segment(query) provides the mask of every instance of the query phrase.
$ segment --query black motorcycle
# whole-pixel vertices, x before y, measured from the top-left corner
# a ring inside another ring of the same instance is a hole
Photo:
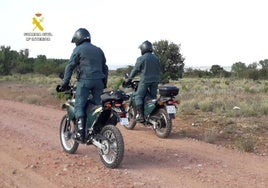
[[[177,109],[176,105],[180,104],[180,101],[175,99],[175,97],[179,92],[179,88],[171,85],[164,85],[159,87],[159,96],[156,100],[151,98],[148,90],[145,98],[144,111],[145,122],[142,124],[145,126],[151,126],[154,130],[157,136],[161,138],[167,138],[170,134],[172,130],[172,119],[175,119]],[[122,86],[125,88],[130,88],[133,90],[128,94],[130,97],[126,108],[127,114],[128,120],[129,118],[129,123],[124,125],[125,129],[133,130],[137,123],[136,118],[137,113],[135,101],[135,93],[138,87],[139,81],[132,81],[130,82],[123,82]],[[126,74],[125,79],[128,79],[128,74]]]
[[[70,85],[67,89],[60,86],[56,88],[57,92],[62,92],[68,96],[66,101],[61,107],[66,110],[66,115],[64,115],[61,121],[60,126],[60,139],[61,145],[64,151],[71,154],[75,153],[77,151],[79,144],[94,145],[98,149],[100,158],[105,166],[111,168],[115,168],[119,166],[123,158],[124,152],[124,141],[122,135],[120,131],[116,126],[119,121],[123,124],[129,123],[126,117],[126,113],[123,106],[123,101],[128,100],[129,96],[122,91],[121,90],[117,90],[106,92],[101,95],[102,104],[97,106],[91,103],[89,98],[87,105],[86,114],[86,142],[82,142],[77,139],[75,135],[77,133],[78,129],[74,112],[75,96],[75,89],[76,89],[74,85]]]

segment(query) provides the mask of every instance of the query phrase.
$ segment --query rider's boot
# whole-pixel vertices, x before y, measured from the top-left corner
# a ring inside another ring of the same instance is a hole
[[[77,122],[78,130],[76,134],[76,139],[82,142],[83,143],[85,143],[85,136],[86,136],[85,132],[85,128],[86,122],[84,117],[79,117],[81,118],[78,118]]]
[[[136,110],[137,110],[136,121],[142,123],[145,121],[144,116],[144,110],[143,105],[137,105]]]

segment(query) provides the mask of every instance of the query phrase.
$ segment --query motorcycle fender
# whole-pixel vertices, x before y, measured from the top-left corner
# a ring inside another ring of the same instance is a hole
[[[75,118],[74,107],[72,106],[68,106],[67,109],[67,113],[70,120],[73,120]]]

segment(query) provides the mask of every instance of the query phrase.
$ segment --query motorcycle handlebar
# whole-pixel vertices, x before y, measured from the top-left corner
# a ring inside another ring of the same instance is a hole
[[[56,87],[56,91],[59,92],[64,92],[70,90],[71,90],[71,86],[63,87],[61,85],[57,85]]]
[[[126,88],[130,86],[130,84],[125,81],[123,81],[122,86],[124,88]]]
[[[128,81],[123,81],[122,86],[124,88],[131,88],[135,90],[137,89],[139,82],[140,81],[132,81],[126,82]]]

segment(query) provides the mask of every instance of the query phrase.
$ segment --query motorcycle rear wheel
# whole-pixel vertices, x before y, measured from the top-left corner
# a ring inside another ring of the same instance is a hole
[[[79,143],[72,138],[72,134],[74,133],[77,128],[73,121],[70,121],[67,116],[68,115],[64,115],[61,121],[60,126],[60,142],[63,149],[66,153],[72,154],[76,152],[78,148],[79,144]]]
[[[162,108],[161,108],[153,115],[159,117],[158,121],[157,119],[158,125],[155,129],[155,132],[158,137],[162,138],[166,138],[170,135],[172,128],[172,122],[166,110]]]
[[[119,166],[123,159],[124,151],[124,142],[123,137],[119,129],[113,125],[107,125],[103,127],[100,133],[100,134],[106,138],[106,139],[100,142],[106,146],[105,149],[101,149],[99,155],[100,153],[100,158],[102,162],[106,167],[111,168],[115,168]]]

